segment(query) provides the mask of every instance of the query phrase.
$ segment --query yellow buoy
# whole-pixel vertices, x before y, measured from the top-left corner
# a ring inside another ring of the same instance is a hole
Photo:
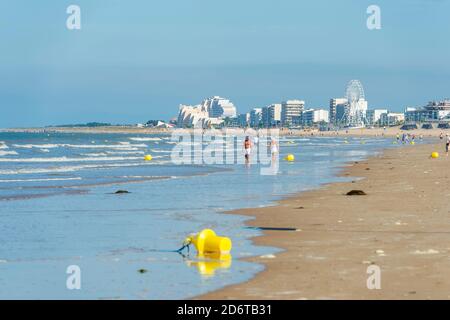
[[[410,142],[411,145],[415,145],[415,142],[413,141]]]
[[[432,152],[431,157],[434,158],[438,158],[439,157],[439,153],[437,152]]]
[[[152,156],[150,155],[145,155],[144,160],[147,161],[151,161],[152,160]]]
[[[287,161],[292,162],[295,160],[295,156],[292,154],[288,154],[284,159]]]
[[[214,231],[210,229],[203,229],[200,233],[189,236],[184,242],[189,244],[192,243],[196,248],[199,254],[208,253],[229,253],[232,247],[232,243],[230,239],[226,237],[221,237],[216,235]]]

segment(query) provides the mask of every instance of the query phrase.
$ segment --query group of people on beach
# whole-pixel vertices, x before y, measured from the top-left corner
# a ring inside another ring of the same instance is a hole
[[[259,140],[257,136],[253,137],[253,139],[250,138],[250,136],[246,136],[245,140],[243,145],[245,153],[245,160],[246,164],[250,164],[250,158],[252,151],[252,147],[258,145]],[[270,142],[270,148],[272,157],[272,161],[274,161],[279,151],[279,149],[277,141],[273,138],[272,138]]]

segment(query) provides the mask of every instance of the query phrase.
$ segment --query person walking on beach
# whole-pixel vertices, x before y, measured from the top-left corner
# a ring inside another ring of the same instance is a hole
[[[245,156],[246,164],[248,164],[249,163],[251,151],[252,143],[248,135],[245,139],[244,144]]]
[[[446,155],[448,158],[449,150],[450,142],[450,138],[449,134],[446,134]]]

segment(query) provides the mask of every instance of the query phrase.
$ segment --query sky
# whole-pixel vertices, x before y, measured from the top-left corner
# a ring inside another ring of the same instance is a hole
[[[142,123],[152,119],[169,119],[177,115],[179,104],[198,104],[206,97],[217,95],[230,99],[241,112],[290,99],[304,99],[308,108],[328,108],[330,98],[344,96],[347,83],[354,78],[362,82],[370,108],[387,108],[400,112],[407,106],[421,106],[432,100],[450,97],[450,0],[318,0],[310,1],[288,0],[229,0],[225,1],[209,0],[70,0],[1,0],[0,8],[0,128],[84,123],[93,121],[115,123]],[[66,27],[67,7],[74,4],[81,8],[81,30],[70,30]],[[366,25],[368,5],[377,4],[381,10],[381,30],[369,30]]]

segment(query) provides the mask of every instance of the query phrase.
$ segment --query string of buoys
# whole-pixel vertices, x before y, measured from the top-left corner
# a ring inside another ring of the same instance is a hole
[[[151,155],[147,154],[149,155],[145,155],[144,158],[145,161],[151,161],[153,159]]]

